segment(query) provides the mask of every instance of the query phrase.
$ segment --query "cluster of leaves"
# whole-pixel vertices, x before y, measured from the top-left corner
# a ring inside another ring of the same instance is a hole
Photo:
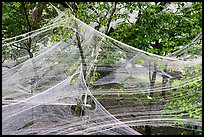
[[[100,62],[100,65],[109,64],[114,64],[118,61],[123,57],[123,54],[121,53],[117,53],[113,51],[107,50],[105,50],[104,53],[103,58]]]
[[[74,8],[76,17],[88,24],[94,23],[95,29],[99,30],[114,38],[132,46],[145,50],[149,52],[158,54],[163,55],[176,50],[179,46],[184,45],[188,42],[201,31],[202,25],[202,2],[192,2],[191,6],[186,6],[185,2],[174,2],[175,7],[177,6],[176,12],[172,12],[168,10],[168,4],[173,4],[166,2],[155,3],[145,2],[87,2],[75,2]],[[25,17],[24,13],[23,2],[3,2],[2,29],[3,38],[12,37],[29,31],[28,26],[29,28],[28,22]],[[31,19],[31,15],[32,11],[36,5],[36,3],[28,2],[30,3],[24,3],[24,5],[27,11],[29,22],[32,27],[32,30],[40,27],[48,22],[52,18],[57,14],[48,2],[44,7],[42,16],[40,22],[33,22]],[[130,18],[129,13],[133,13],[134,11],[138,12],[135,22],[131,23],[128,19]],[[123,20],[116,28],[115,30],[110,30],[112,22],[123,19]],[[54,5],[63,10],[63,7],[55,3]],[[58,40],[57,36],[55,35],[54,39]],[[121,12],[123,10],[126,12]]]
[[[149,52],[164,55],[171,52],[175,50],[180,46],[189,43],[191,39],[200,33],[202,29],[202,18],[201,14],[202,10],[202,3],[196,2],[191,5],[187,7],[182,3],[173,3],[178,6],[178,7],[175,13],[170,11],[168,11],[167,7],[164,7],[164,4],[151,4],[146,2],[142,3],[138,2],[137,7],[139,9],[138,16],[136,22],[131,24],[126,22],[121,23],[114,32],[111,33],[110,36],[134,47],[145,50]]]
[[[2,5],[2,30],[3,38],[8,38],[16,36],[30,31],[33,30],[37,29],[41,27],[45,24],[52,18],[57,14],[51,6],[47,5],[46,5],[47,7],[45,11],[43,11],[42,15],[41,20],[37,22],[33,21],[31,16],[32,12],[32,11],[36,5],[36,3],[34,2],[3,2]],[[31,27],[30,29],[28,28]]]
[[[31,15],[32,17],[32,11],[36,5],[36,3],[34,2],[3,2],[2,5],[2,33],[3,39],[4,39],[16,36],[21,34],[26,33],[39,28],[41,27],[57,14],[55,10],[49,5],[45,5],[47,8],[43,11],[42,16],[40,21],[33,21]],[[17,45],[13,45],[5,46],[2,48],[3,54],[3,60],[10,58],[16,59],[21,56],[25,54],[25,51],[32,52],[37,51],[38,47],[32,45],[32,44],[31,40],[29,40],[24,43],[20,43]]]
[[[3,2],[2,5],[2,30],[3,38],[7,38],[22,34],[23,33],[28,32],[28,30],[27,26],[28,26],[23,9],[22,4],[21,2]],[[35,4],[33,3],[28,3],[30,4],[26,4],[26,9],[30,9],[34,8]],[[32,11],[27,11],[30,12]]]
[[[57,28],[53,30],[53,34],[51,34],[50,38],[51,36],[51,42],[61,41],[60,40],[62,39],[64,41],[68,40],[67,39],[72,37],[73,35],[74,37],[74,31],[68,28],[60,27],[61,28]]]

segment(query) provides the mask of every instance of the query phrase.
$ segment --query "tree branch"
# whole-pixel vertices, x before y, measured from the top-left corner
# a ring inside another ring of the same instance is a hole
[[[113,8],[109,18],[108,20],[107,27],[105,33],[107,36],[109,31],[111,21],[112,21],[113,14],[114,14],[116,10],[117,2],[114,2]]]
[[[9,45],[20,49],[22,49],[29,50],[25,47],[23,47],[15,45]]]
[[[81,59],[82,63],[84,77],[86,80],[86,74],[87,66],[85,61],[85,57],[83,51],[81,42],[78,30],[78,25],[76,21],[75,20],[75,24],[74,24],[77,31],[76,32],[77,46],[79,49]],[[75,2],[71,2],[73,3],[68,3],[70,4],[70,8],[74,16],[76,16],[76,13],[78,9],[77,10],[77,6]]]
[[[31,25],[29,21],[26,9],[25,4],[26,3],[22,2],[22,7],[23,5],[24,12],[26,19],[26,20],[28,24],[28,31],[30,32],[32,29]]]
[[[22,2],[22,7],[23,5],[24,12],[26,19],[26,20],[28,24],[28,31],[31,32],[32,31],[32,27],[29,21],[28,15],[26,9],[25,4],[26,3]],[[31,36],[28,41],[27,50],[30,57],[31,59],[33,56],[33,55],[31,51]],[[30,36],[30,33],[29,34]]]

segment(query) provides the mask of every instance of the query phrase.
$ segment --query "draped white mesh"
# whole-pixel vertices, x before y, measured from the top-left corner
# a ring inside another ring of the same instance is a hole
[[[115,134],[132,134],[137,135],[141,134],[131,127],[148,125],[155,126],[176,126],[175,121],[200,127],[202,126],[201,119],[192,118],[188,116],[188,110],[164,110],[167,103],[174,99],[189,98],[188,93],[181,96],[178,90],[190,83],[197,81],[202,81],[202,58],[202,51],[201,34],[197,37],[188,45],[168,56],[161,56],[149,53],[132,47],[107,36],[95,30],[73,16],[68,16],[66,13],[58,11],[60,15],[54,19],[47,25],[37,30],[8,39],[2,41],[3,46],[10,46],[14,44],[18,45],[25,44],[31,41],[32,46],[40,44],[46,47],[35,53],[33,58],[27,60],[11,68],[3,68],[2,75],[2,134]],[[201,97],[191,108],[198,108],[197,111],[202,111]],[[192,55],[188,52],[193,49],[199,49]],[[58,40],[53,40],[53,34],[58,34]],[[179,113],[183,113],[184,117],[180,117]],[[78,46],[82,47],[81,52]],[[174,97],[171,96],[174,91]],[[186,76],[185,80],[181,79]],[[197,90],[194,94],[198,94]],[[84,61],[82,58],[83,53]]]

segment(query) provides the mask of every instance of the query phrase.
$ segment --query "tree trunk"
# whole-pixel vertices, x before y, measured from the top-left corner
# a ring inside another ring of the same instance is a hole
[[[150,71],[151,64],[149,64],[149,73],[150,87],[150,97],[154,98],[153,97],[153,92],[151,92],[155,84],[157,71],[157,67],[155,63],[154,64],[154,69],[152,75],[151,74],[151,69]],[[152,133],[151,128],[149,125],[146,125],[145,128],[145,134],[147,135],[151,135],[151,131]],[[151,102],[148,102],[149,113],[151,112],[152,104]],[[149,115],[148,113],[149,117],[150,117],[150,113]]]
[[[157,67],[155,63],[154,64],[154,68],[152,76],[151,77],[151,72],[149,72],[150,84],[150,91],[152,91],[151,90],[154,86],[155,84],[157,71]],[[150,95],[152,98],[153,96],[153,92],[150,92]]]
[[[28,49],[29,57],[32,58],[33,58],[33,53],[29,50]]]
[[[82,67],[85,80],[86,78],[86,74],[87,66],[85,61],[85,57],[83,51],[80,38],[78,31],[78,26],[76,22],[75,23],[75,27],[77,31],[76,34],[77,41],[77,45],[79,49],[81,59],[82,63]]]
[[[163,76],[162,79],[162,88],[161,97],[164,98],[165,98],[165,89],[167,88],[165,88],[167,81],[168,83],[168,78],[165,76]],[[162,71],[166,72],[167,71],[166,68]]]
[[[85,80],[86,78],[87,64],[86,65],[85,58],[82,47],[80,37],[78,30],[78,25],[76,21],[75,22],[75,27],[77,31],[76,32],[77,46],[79,49],[81,59],[83,72],[84,76]],[[77,2],[71,2],[70,4],[72,9],[71,9],[73,13],[73,16],[74,14],[76,18],[76,13],[78,9],[76,3]]]
[[[145,128],[145,135],[151,135],[151,127],[146,125]]]

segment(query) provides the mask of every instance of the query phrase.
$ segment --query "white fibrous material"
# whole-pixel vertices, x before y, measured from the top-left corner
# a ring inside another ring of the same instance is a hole
[[[202,111],[201,97],[196,89],[192,92],[199,97],[190,108],[174,109],[166,106],[172,101],[190,98],[193,94],[188,94],[185,88],[188,84],[196,82],[202,81],[202,51],[201,34],[193,40],[191,44],[184,47],[168,56],[161,56],[149,53],[130,46],[107,36],[84,23],[73,16],[69,16],[63,12],[58,12],[59,15],[46,26],[34,31],[11,38],[2,41],[3,46],[9,46],[13,44],[20,45],[25,45],[31,43],[32,48],[38,45],[45,47],[34,53],[34,57],[20,63],[11,68],[4,68],[2,72],[2,134],[14,135],[15,134],[25,135],[38,134],[42,135],[46,134],[50,135],[54,134],[67,135],[74,134],[85,135],[89,134],[94,135],[118,135],[138,135],[142,134],[133,128],[139,126],[166,126],[173,127],[185,124],[202,127],[202,123],[200,118],[190,117],[189,112],[194,113],[198,113]],[[189,51],[196,48],[199,51],[191,55]]]

